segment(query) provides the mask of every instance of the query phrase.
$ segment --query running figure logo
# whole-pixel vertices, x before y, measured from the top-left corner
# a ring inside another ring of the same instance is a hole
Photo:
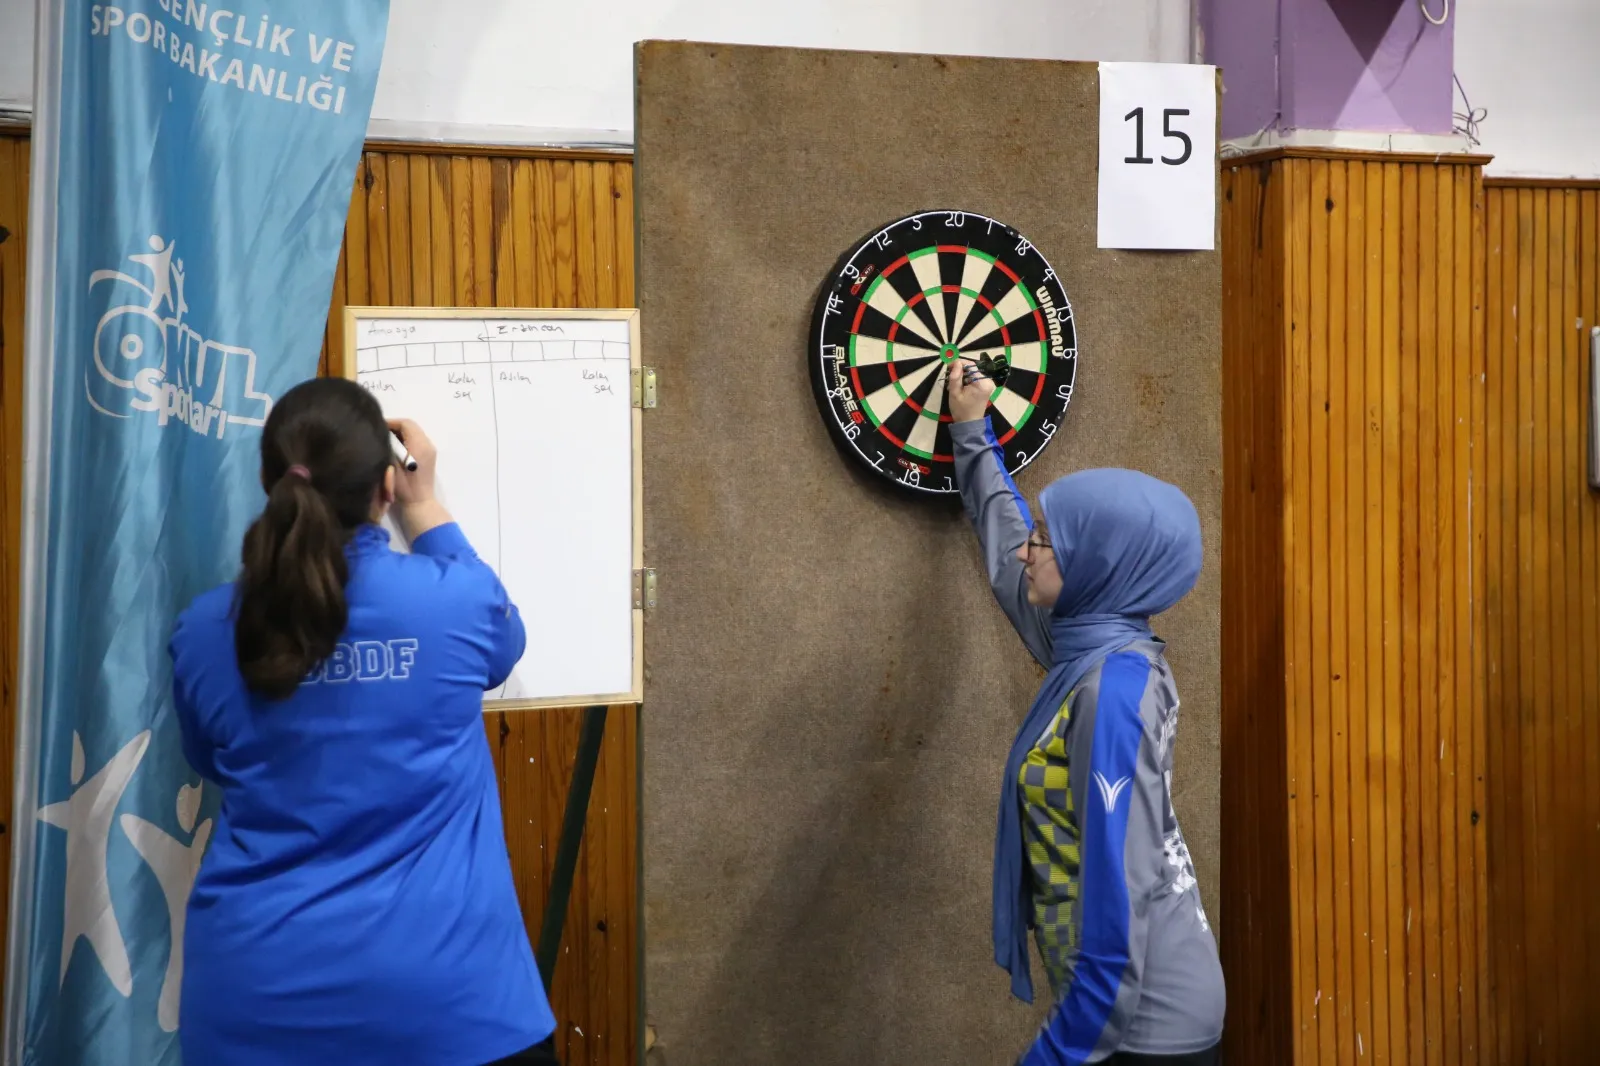
[[[186,323],[183,260],[174,258],[175,243],[153,234],[148,241],[151,253],[129,255],[129,261],[152,275],[150,285],[121,270],[97,270],[89,278],[90,299],[101,299],[107,308],[98,319],[93,340],[93,367],[85,370],[86,397],[94,410],[114,418],[131,418],[134,411],[154,412],[161,427],[177,421],[201,436],[223,438],[229,424],[262,427],[272,406],[272,397],[255,389],[256,355],[251,349],[205,339]]]

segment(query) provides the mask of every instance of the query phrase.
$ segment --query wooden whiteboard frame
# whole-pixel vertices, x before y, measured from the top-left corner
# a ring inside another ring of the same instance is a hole
[[[537,321],[542,320],[625,321],[629,327],[630,373],[633,570],[643,570],[642,408],[631,403],[631,379],[642,368],[638,309],[499,308],[346,306],[343,327],[343,350],[330,368],[339,376],[357,381],[357,325],[359,321],[385,319],[434,319],[478,321],[503,320]],[[483,699],[484,710],[525,710],[606,705],[642,704],[644,683],[644,609],[633,607],[632,688],[630,692],[533,699]]]

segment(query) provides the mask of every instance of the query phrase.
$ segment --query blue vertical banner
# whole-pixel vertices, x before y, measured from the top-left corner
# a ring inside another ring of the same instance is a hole
[[[127,0],[119,4],[40,0],[25,380],[25,461],[17,754],[5,1063],[32,1066],[177,1066],[185,902],[215,822],[218,797],[184,762],[171,705],[166,641],[176,614],[196,594],[235,576],[242,533],[264,501],[257,471],[261,428],[277,396],[315,373],[357,163],[370,114],[388,20],[388,0]]]

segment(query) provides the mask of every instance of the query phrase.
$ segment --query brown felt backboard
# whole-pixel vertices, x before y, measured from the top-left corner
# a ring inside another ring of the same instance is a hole
[[[837,257],[877,226],[922,209],[968,210],[1000,220],[1024,233],[1059,272],[1073,307],[1080,345],[1077,384],[1062,431],[1019,481],[1031,499],[1050,479],[1083,466],[1133,466],[1180,484],[1197,504],[1206,537],[1206,568],[1196,591],[1158,623],[1184,697],[1174,790],[1211,916],[1219,911],[1220,267],[1217,253],[1130,253],[1097,249],[1098,71],[1090,64],[644,42],[637,49],[638,300],[661,403],[644,417],[646,562],[660,574],[660,603],[647,620],[643,777],[646,1014],[669,1066],[974,1066],[1014,1062],[1043,1011],[1015,1004],[990,954],[990,875],[997,796],[1005,753],[1040,676],[991,598],[970,529],[958,510],[892,496],[848,466],[828,436],[807,376],[807,334],[816,294]]]

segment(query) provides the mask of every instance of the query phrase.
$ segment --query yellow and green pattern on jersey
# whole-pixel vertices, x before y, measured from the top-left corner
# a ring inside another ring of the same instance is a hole
[[[1052,990],[1058,997],[1071,973],[1071,958],[1077,947],[1077,908],[1080,897],[1080,832],[1070,789],[1066,741],[1074,693],[1070,693],[1052,723],[1026,755],[1019,773],[1024,833],[1033,882],[1035,936]]]

